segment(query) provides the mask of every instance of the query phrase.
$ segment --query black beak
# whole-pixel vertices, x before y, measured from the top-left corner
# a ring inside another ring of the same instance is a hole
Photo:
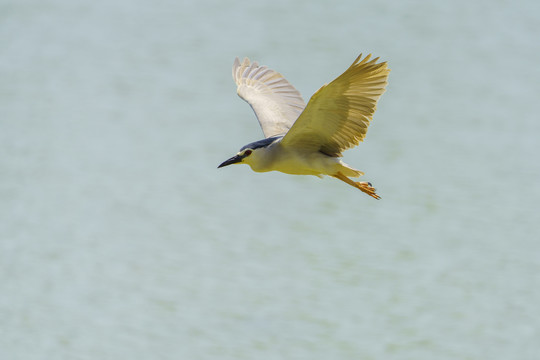
[[[229,159],[220,164],[218,167],[219,168],[233,164],[241,162],[244,157],[239,155],[234,155],[236,156],[232,157]]]

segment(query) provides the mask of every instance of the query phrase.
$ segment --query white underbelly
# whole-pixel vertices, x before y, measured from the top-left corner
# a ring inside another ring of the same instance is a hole
[[[299,154],[295,154],[282,157],[273,163],[273,170],[279,171],[284,173],[296,175],[312,175],[333,174],[337,172],[337,168],[339,165],[339,159],[326,156],[322,154],[316,153],[307,155]]]

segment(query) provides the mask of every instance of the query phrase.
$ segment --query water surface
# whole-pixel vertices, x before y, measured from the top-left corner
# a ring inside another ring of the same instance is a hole
[[[540,355],[540,266],[538,98],[540,92],[538,3],[531,1],[511,2],[343,1],[326,5],[305,1],[264,1],[248,3],[225,1],[52,1],[11,1],[1,5],[0,112],[0,356],[7,359],[506,359],[538,359]],[[263,137],[250,108],[236,96],[230,72],[234,56],[248,56],[283,73],[307,98],[346,69],[360,52],[380,55],[392,69],[388,91],[384,94],[365,142],[345,154],[345,161],[364,172],[383,198],[378,202],[334,179],[253,173],[247,166],[215,167],[245,144]]]

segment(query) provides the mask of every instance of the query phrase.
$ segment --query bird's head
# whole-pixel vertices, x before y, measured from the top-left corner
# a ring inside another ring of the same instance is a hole
[[[244,147],[234,156],[228,159],[219,165],[218,168],[219,168],[233,164],[242,163],[248,163],[248,158],[252,155],[254,150],[249,148]]]
[[[283,138],[283,135],[277,135],[254,142],[248,144],[242,147],[238,153],[234,156],[220,164],[218,168],[237,163],[244,163],[250,165],[254,171],[261,171],[260,168],[267,162],[268,156],[267,150],[272,146]]]

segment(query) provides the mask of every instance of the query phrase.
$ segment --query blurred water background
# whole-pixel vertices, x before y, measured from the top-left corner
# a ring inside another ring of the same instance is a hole
[[[201,359],[506,359],[535,360],[540,358],[540,103],[540,3],[536,1],[284,1],[144,1],[2,0],[0,8],[0,359]],[[318,88],[344,71],[361,51],[386,59],[393,70],[364,144],[344,154],[346,162],[363,171],[384,199],[375,201],[336,179],[253,173],[247,166],[215,167],[247,143],[263,137],[249,106],[237,97],[230,72],[234,57],[248,56],[281,72],[308,99]]]

